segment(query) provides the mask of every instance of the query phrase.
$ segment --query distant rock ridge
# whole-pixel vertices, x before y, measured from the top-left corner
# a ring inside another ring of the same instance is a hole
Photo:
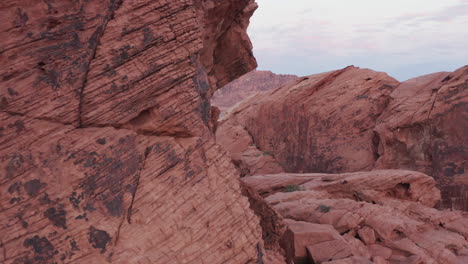
[[[420,171],[434,177],[442,193],[441,207],[468,211],[468,140],[466,136],[468,129],[468,66],[463,67],[452,73],[438,73],[411,79],[402,83],[383,73],[351,66],[344,69],[300,78],[293,83],[271,92],[250,98],[240,103],[219,125],[217,136],[219,143],[227,148],[233,156],[244,157],[242,165],[243,170],[255,169],[257,165],[246,153],[247,148],[240,146],[241,142],[250,142],[261,153],[269,153],[270,164],[278,164],[281,168],[274,169],[273,173],[284,171],[298,173],[306,172],[335,173],[366,171],[377,169],[403,169]],[[219,131],[246,131],[236,135],[246,135],[243,140],[234,140],[234,144],[226,144],[229,140],[223,137],[233,135]]]
[[[270,71],[252,71],[233,81],[220,89],[216,91],[211,101],[212,105],[218,107],[223,112],[236,105],[236,104],[253,95],[260,92],[267,92],[276,89],[297,79],[298,77],[294,75],[275,74]]]

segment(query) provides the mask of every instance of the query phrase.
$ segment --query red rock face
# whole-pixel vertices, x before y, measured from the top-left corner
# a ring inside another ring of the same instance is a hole
[[[219,128],[221,130],[225,126],[231,127],[235,124],[242,126],[246,129],[258,148],[271,153],[286,171],[295,172],[334,172],[357,171],[371,168],[374,161],[372,138],[376,119],[382,112],[390,100],[390,93],[399,82],[385,74],[353,67],[349,67],[343,70],[320,74],[302,78],[290,85],[264,95],[255,97],[239,105]]]
[[[13,0],[0,3],[0,15],[4,22],[0,27],[0,162],[0,195],[1,263],[244,263],[256,260],[262,253],[261,231],[258,219],[250,209],[247,199],[241,195],[237,172],[227,156],[214,142],[213,128],[209,98],[217,88],[251,70],[257,66],[245,30],[256,5],[253,1],[184,1],[19,1]]]
[[[452,73],[441,73],[422,77],[403,82],[392,94],[392,101],[385,112],[379,119],[375,129],[379,140],[378,159],[375,165],[376,168],[401,168],[421,171],[435,177],[441,189],[444,198],[441,207],[468,211],[468,136],[468,120],[467,116],[468,108],[468,67],[464,67]]]
[[[261,96],[254,97],[240,104],[220,126],[219,130],[230,131],[237,126],[247,131],[258,149],[270,153],[287,172],[317,172],[336,173],[369,170],[376,168],[410,169],[427,173],[435,178],[443,193],[442,207],[464,210],[468,210],[467,174],[466,169],[468,157],[466,134],[468,126],[466,117],[467,103],[468,67],[462,68],[453,73],[442,73],[426,76],[400,83],[386,74],[353,67],[349,67],[342,70],[309,76],[300,79],[293,84]],[[218,142],[223,143],[222,136],[218,134]]]
[[[281,75],[275,74],[269,71],[253,71],[246,74],[225,86],[221,89],[217,90],[212,99],[211,103],[222,111],[225,111],[247,98],[257,93],[271,91],[296,80],[299,77],[292,75]]]
[[[377,171],[340,174],[291,174],[259,175],[243,178],[243,184],[262,194],[266,203],[281,215],[281,220],[286,226],[286,230],[281,229],[281,241],[288,263],[360,263],[465,263],[468,258],[468,240],[468,216],[460,212],[440,211],[432,208],[441,196],[433,178],[419,172],[399,170],[375,170]]]

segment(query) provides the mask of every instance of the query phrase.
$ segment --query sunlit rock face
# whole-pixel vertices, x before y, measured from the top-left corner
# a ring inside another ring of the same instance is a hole
[[[362,171],[377,169],[406,169],[420,171],[434,177],[442,192],[443,201],[438,206],[461,210],[468,210],[467,151],[467,135],[468,122],[466,116],[468,104],[468,67],[464,67],[452,73],[439,73],[421,77],[401,83],[384,73],[350,66],[344,69],[301,78],[294,83],[271,92],[253,97],[239,104],[220,124],[218,129],[226,131],[245,130],[253,143],[261,152],[269,153],[286,172],[313,172],[336,173]],[[230,140],[217,140],[222,144]]]
[[[26,1],[13,0],[0,2],[0,16],[4,20],[0,27],[0,126],[0,193],[1,263],[254,263],[262,254],[261,230],[258,219],[250,209],[247,199],[241,195],[238,179],[239,175],[224,151],[214,143],[213,127],[209,99],[216,89],[257,67],[245,29],[256,7],[254,0],[238,1],[181,0],[127,1]]]

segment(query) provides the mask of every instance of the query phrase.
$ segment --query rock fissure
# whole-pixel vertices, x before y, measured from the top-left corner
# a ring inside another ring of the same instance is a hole
[[[111,6],[108,12],[109,12],[106,16],[102,25],[98,26],[96,30],[91,37],[89,42],[91,51],[91,55],[90,58],[84,67],[85,67],[85,71],[78,89],[78,119],[77,117],[78,123],[78,128],[81,128],[83,124],[82,116],[83,114],[83,104],[85,89],[87,85],[88,81],[88,77],[90,69],[91,64],[95,58],[97,50],[100,44],[101,38],[104,34],[106,30],[107,25],[113,18],[114,20],[115,13],[119,8],[122,4],[124,0],[111,0]]]

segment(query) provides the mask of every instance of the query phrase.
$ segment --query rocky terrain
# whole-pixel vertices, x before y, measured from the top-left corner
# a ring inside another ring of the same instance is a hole
[[[434,177],[442,192],[443,200],[439,207],[463,210],[468,210],[467,138],[468,120],[466,116],[468,105],[468,65],[452,73],[438,73],[409,80],[401,83],[384,73],[351,66],[341,70],[304,77],[292,84],[266,94],[248,99],[235,108],[227,118],[219,124],[217,139],[234,157],[245,157],[240,167],[244,171],[257,170],[251,163],[257,164],[246,154],[246,149],[242,142],[250,142],[260,153],[269,153],[269,163],[277,164],[281,167],[267,173],[274,173],[282,171],[298,173],[316,172],[323,173],[336,173],[366,171],[377,169],[402,169],[419,171]],[[243,140],[234,140],[238,146],[227,143],[232,136],[233,131],[242,131],[235,135]]]
[[[0,16],[3,20],[0,30],[0,207],[0,263],[255,263],[262,257],[263,245],[259,220],[249,208],[248,200],[241,193],[238,174],[224,150],[215,144],[209,99],[216,89],[257,67],[246,31],[249,20],[257,6],[253,0],[238,0],[217,1],[210,0],[80,1],[28,1],[10,0],[0,2]]]
[[[226,120],[218,123],[219,109],[211,107],[210,100],[217,89],[253,70],[257,66],[246,30],[257,5],[253,0],[179,0],[31,1],[8,0],[0,2],[0,66],[0,248],[0,264],[94,263],[188,263],[279,264],[290,263],[460,264],[468,262],[468,218],[465,212],[433,209],[443,196],[443,207],[467,210],[466,141],[467,66],[453,73],[439,73],[401,83],[385,74],[353,67],[303,78],[283,75],[277,79],[266,73],[247,90],[230,89],[236,101],[250,95],[251,91],[271,89],[239,104]],[[283,85],[286,79],[294,79],[290,85]]]
[[[432,208],[441,196],[433,178],[419,172],[399,170],[375,170],[377,171],[340,174],[291,174],[285,173],[270,175],[259,175],[242,178],[243,183],[263,196],[269,207],[268,213],[261,223],[268,236],[264,236],[267,246],[274,248],[275,244],[281,246],[286,257],[286,263],[360,264],[417,263],[449,263],[460,264],[468,262],[468,216],[460,211],[440,211]],[[274,224],[268,224],[268,219],[274,219]]]
[[[294,75],[285,75],[275,74],[269,71],[253,71],[246,74],[216,91],[213,96],[211,101],[212,105],[219,108],[223,113],[238,103],[257,93],[271,91],[296,80],[298,77]]]

